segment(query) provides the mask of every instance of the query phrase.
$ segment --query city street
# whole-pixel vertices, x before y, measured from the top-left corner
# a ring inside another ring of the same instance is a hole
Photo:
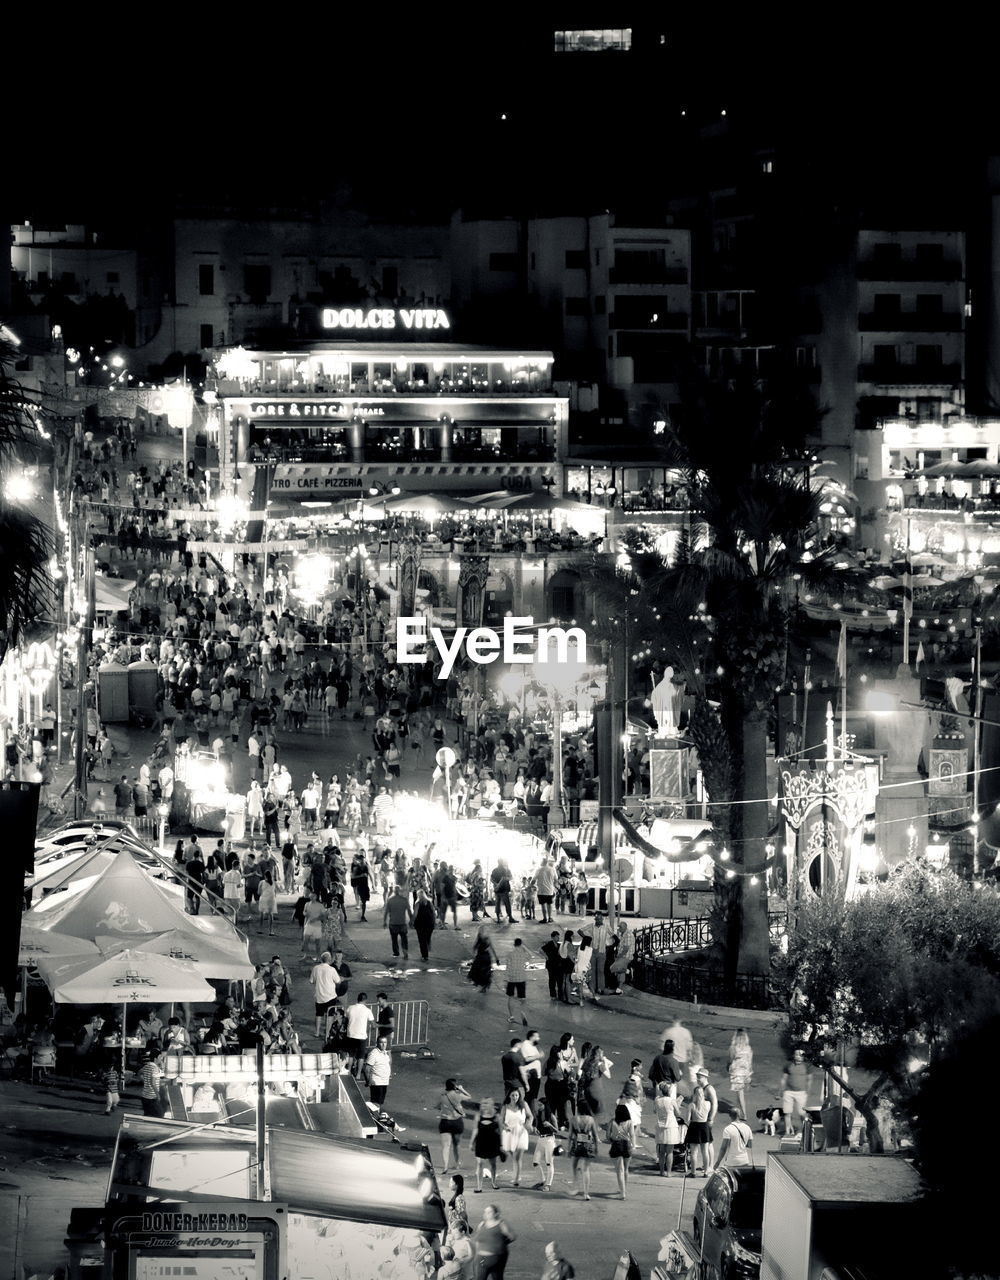
[[[435,1060],[397,1055],[386,1107],[404,1129],[401,1140],[426,1143],[437,1165],[440,1159],[435,1106],[446,1076],[457,1075],[475,1100],[502,1095],[499,1059],[511,1036],[500,974],[485,997],[467,982],[460,966],[470,957],[473,933],[467,908],[460,909],[460,930],[435,931],[428,965],[421,964],[414,944],[409,965],[401,973],[390,969],[391,949],[381,922],[381,897],[375,894],[365,924],[349,901],[345,956],[353,971],[348,1001],[364,989],[372,1000],[381,989],[397,1000],[426,999],[430,1007],[430,1045]],[[57,1262],[71,1206],[102,1203],[116,1121],[103,1115],[103,1096],[94,1084],[62,1081],[48,1088],[3,1081],[5,1152],[2,1164],[4,1249],[15,1247],[15,1215],[20,1212],[28,1274]],[[582,1277],[610,1277],[622,1251],[631,1250],[646,1275],[657,1256],[660,1238],[677,1223],[682,1191],[686,1194],[682,1222],[689,1227],[694,1194],[702,1181],[663,1180],[648,1171],[656,1145],[645,1139],[646,1156],[635,1156],[628,1202],[618,1200],[613,1169],[605,1151],[596,1163],[590,1204],[568,1196],[569,1158],[558,1159],[554,1195],[533,1191],[533,1169],[516,1190],[502,1171],[497,1192],[476,1197],[468,1183],[470,1210],[477,1221],[483,1204],[495,1199],[518,1235],[506,1273],[518,1280],[540,1274],[545,1242],[557,1238]],[[529,973],[527,1015],[545,1050],[565,1031],[600,1044],[613,1062],[612,1083],[622,1085],[634,1056],[648,1066],[660,1046],[662,1031],[678,1014],[695,1034],[722,1100],[729,1096],[726,1057],[732,1031],[741,1024],[749,1029],[756,1059],[755,1082],[748,1099],[752,1114],[775,1095],[782,1069],[775,1015],[698,1009],[630,990],[623,996],[607,996],[603,1006],[569,1007],[549,1001],[544,970]],[[366,748],[365,735],[356,721],[335,721],[330,735],[321,731],[315,711],[303,734],[279,733],[280,756],[297,782],[314,767],[325,777]],[[248,925],[252,959],[266,961],[280,953],[293,975],[293,1011],[306,1051],[315,1051],[308,962],[302,962],[299,930],[291,921],[292,900],[282,898],[275,938],[261,937]],[[514,936],[521,936],[535,963],[548,930],[538,922],[490,927],[502,962]],[[406,764],[401,783],[426,793],[430,767]],[[148,735],[136,734],[128,769],[136,770]],[[236,784],[245,787],[246,756],[242,750],[236,760]],[[140,1110],[135,1085],[125,1094],[127,1110]],[[777,1141],[757,1136],[758,1152],[776,1148]],[[574,928],[578,917],[567,915],[557,921],[564,928]],[[644,1102],[644,1127],[651,1127],[651,1103]],[[474,1166],[467,1149],[463,1159],[467,1178]]]

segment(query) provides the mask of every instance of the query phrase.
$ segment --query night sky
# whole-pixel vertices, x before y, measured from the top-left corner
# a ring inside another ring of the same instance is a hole
[[[438,7],[401,21],[392,8],[374,5],[344,15],[343,7],[182,12],[157,9],[155,29],[135,7],[119,18],[97,11],[42,26],[22,10],[7,44],[6,193],[14,220],[55,212],[89,220],[126,210],[129,218],[164,205],[180,192],[188,201],[228,194],[247,203],[276,205],[335,190],[397,216],[445,215],[457,205],[542,212],[577,200],[599,208],[643,193],[652,200],[705,163],[698,129],[723,117],[747,142],[778,136],[806,151],[832,184],[905,183],[918,201],[951,198],[967,184],[996,127],[990,75],[980,75],[990,43],[985,16],[968,26],[914,11],[895,9],[893,20],[869,8],[782,6],[779,14],[748,6],[678,11],[645,6],[633,13],[633,55],[552,55],[555,27],[623,24],[630,18],[627,6],[563,5],[571,21],[544,20],[536,6],[510,6],[489,16]]]

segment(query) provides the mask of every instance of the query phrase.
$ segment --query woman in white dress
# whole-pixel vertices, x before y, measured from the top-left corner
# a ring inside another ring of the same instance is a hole
[[[522,1157],[529,1147],[529,1132],[532,1126],[532,1116],[520,1090],[514,1087],[509,1093],[500,1113],[501,1150],[511,1156],[512,1165],[512,1186],[520,1185]]]
[[[656,1121],[656,1137],[659,1177],[669,1177],[672,1169],[673,1153],[674,1149],[680,1142],[679,1104],[676,1083],[671,1081],[660,1081],[654,1101]]]
[[[252,838],[258,828],[262,835],[264,829],[263,810],[263,793],[259,783],[255,779],[251,784],[246,799],[246,813],[249,824],[249,833]]]

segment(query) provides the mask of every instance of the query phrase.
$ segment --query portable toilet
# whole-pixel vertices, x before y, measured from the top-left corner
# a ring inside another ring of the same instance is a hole
[[[156,708],[158,676],[156,666],[149,661],[139,660],[129,664],[127,669],[129,702],[132,707],[150,716],[155,716]]]
[[[108,661],[98,668],[98,709],[100,720],[104,723],[127,723],[129,719],[129,671],[124,665]]]

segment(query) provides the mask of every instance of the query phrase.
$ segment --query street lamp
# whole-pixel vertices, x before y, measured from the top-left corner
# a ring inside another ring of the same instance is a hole
[[[165,842],[167,821],[170,810],[170,805],[165,802],[160,802],[157,807],[157,812],[159,819],[159,851],[162,856],[165,852]]]

